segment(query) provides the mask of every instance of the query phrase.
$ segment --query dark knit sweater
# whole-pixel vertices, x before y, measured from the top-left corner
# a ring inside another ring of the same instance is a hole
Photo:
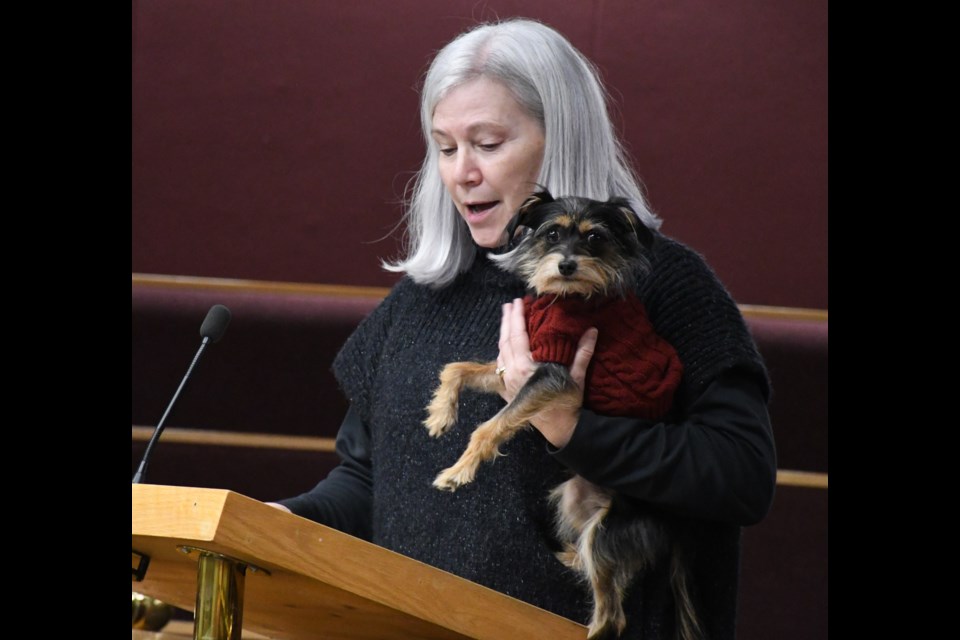
[[[676,351],[656,333],[641,302],[633,294],[625,297],[539,296],[525,297],[525,310],[530,350],[535,361],[559,363],[567,367],[572,365],[580,338],[591,327],[597,328],[598,335],[594,353],[585,376],[585,394],[583,406],[599,413],[615,416],[630,416],[652,419],[662,417],[671,408],[674,393],[681,380],[683,368]]]
[[[282,501],[296,513],[342,528],[383,546],[575,620],[586,623],[590,612],[589,590],[556,559],[548,492],[575,472],[654,508],[689,517],[688,531],[697,542],[693,573],[710,639],[733,638],[738,578],[740,526],[760,520],[770,506],[776,465],[765,403],[769,390],[764,367],[735,304],[699,256],[672,240],[659,238],[652,274],[638,292],[658,333],[675,346],[686,369],[668,423],[631,418],[608,418],[585,409],[570,442],[560,451],[553,449],[535,429],[524,430],[502,447],[503,456],[480,468],[476,480],[452,493],[433,489],[432,479],[461,455],[474,428],[504,406],[500,397],[468,391],[461,396],[458,424],[440,439],[430,438],[422,422],[442,366],[456,360],[490,361],[496,357],[501,304],[524,294],[522,283],[495,267],[484,254],[452,284],[438,291],[404,279],[350,337],[333,365],[352,408],[337,443],[345,463],[308,494]],[[661,566],[629,589],[626,605],[629,626],[623,638],[666,638],[673,628],[666,571]]]

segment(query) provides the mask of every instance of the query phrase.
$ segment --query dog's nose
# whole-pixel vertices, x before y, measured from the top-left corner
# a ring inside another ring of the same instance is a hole
[[[559,263],[558,268],[560,272],[563,276],[570,276],[575,272],[577,268],[577,264],[575,260],[569,259],[564,259]]]

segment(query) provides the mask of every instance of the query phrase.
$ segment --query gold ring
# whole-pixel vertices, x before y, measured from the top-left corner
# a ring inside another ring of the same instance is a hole
[[[505,367],[497,367],[495,370],[495,374],[499,376],[502,379],[506,369]]]

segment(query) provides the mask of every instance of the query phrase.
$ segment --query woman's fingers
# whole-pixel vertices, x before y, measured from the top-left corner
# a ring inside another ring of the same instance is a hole
[[[518,298],[503,305],[501,323],[499,345],[500,352],[497,359],[498,369],[504,384],[504,388],[500,395],[509,402],[531,375],[535,366],[530,350],[522,299]]]
[[[570,368],[570,375],[582,390],[584,388],[586,372],[595,350],[598,334],[597,328],[590,328],[580,338],[573,362]]]
[[[523,357],[529,360],[531,357],[524,313],[524,309],[523,300],[518,298],[514,300],[509,311],[510,317],[509,321],[510,325],[510,343],[513,351],[514,357]]]
[[[509,302],[502,305],[502,312],[501,319],[499,340],[498,344],[500,352],[498,356],[498,365],[502,367],[506,365],[511,356],[510,330],[511,310],[512,303]]]

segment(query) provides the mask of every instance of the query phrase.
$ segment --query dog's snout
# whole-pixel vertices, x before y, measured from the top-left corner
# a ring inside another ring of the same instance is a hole
[[[559,263],[558,268],[560,273],[564,276],[569,276],[573,274],[577,269],[577,264],[575,260],[571,259],[564,259]]]

